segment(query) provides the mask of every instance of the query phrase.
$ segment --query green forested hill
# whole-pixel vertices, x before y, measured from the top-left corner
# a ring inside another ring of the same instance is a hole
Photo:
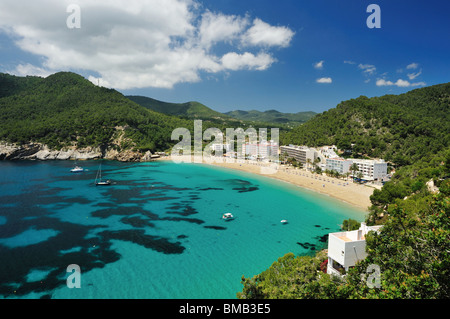
[[[229,117],[219,112],[217,112],[198,102],[176,103],[170,103],[161,101],[147,97],[141,96],[126,96],[134,102],[151,110],[165,114],[188,118],[193,119],[230,119]]]
[[[283,113],[275,110],[271,110],[263,112],[255,110],[247,111],[237,110],[225,113],[227,115],[240,120],[249,121],[272,123],[280,125],[287,125],[293,127],[297,126],[306,122],[318,114],[314,112]]]
[[[305,124],[293,130],[282,137],[282,143],[287,144],[295,144],[315,146],[326,145],[336,145],[341,149],[352,149],[353,143],[353,156],[364,155],[371,157],[381,157],[400,166],[408,165],[422,158],[427,154],[439,152],[449,146],[450,136],[450,83],[413,90],[402,95],[389,95],[373,98],[361,97],[343,102],[336,107],[316,116]]]
[[[171,144],[171,133],[175,127],[192,128],[192,122],[152,111],[134,103],[115,90],[96,86],[89,81],[76,74],[68,72],[60,72],[45,78],[28,77],[24,78],[5,75],[0,76],[0,84],[2,95],[0,99],[0,140],[23,144],[31,141],[46,144],[53,149],[59,149],[65,146],[75,145],[79,147],[90,146],[106,146],[117,134],[117,127],[123,127],[128,141],[132,141],[131,145],[124,143],[123,148],[129,148],[133,146],[139,151],[152,150],[166,150]]]
[[[6,97],[12,95],[17,94],[32,87],[42,81],[42,78],[33,76],[21,77],[14,76],[7,74],[0,73],[0,98]]]
[[[326,274],[327,255],[322,251],[312,256],[295,257],[292,253],[281,257],[267,270],[251,278],[242,278],[243,289],[237,296],[243,299],[272,299],[276,298],[291,299],[331,298],[338,299],[372,298],[377,299],[433,299],[450,298],[450,121],[450,83],[410,91],[399,96],[389,95],[371,99],[364,97],[343,102],[335,108],[323,113],[283,136],[283,143],[303,144],[316,146],[334,144],[343,149],[352,149],[355,156],[379,156],[394,162],[397,168],[391,180],[384,185],[381,190],[375,189],[371,198],[372,205],[365,221],[370,225],[376,224],[383,225],[379,234],[371,232],[366,236],[366,251],[369,255],[349,271],[344,279]],[[369,286],[369,267],[379,266],[379,280],[376,287]],[[430,182],[437,186],[439,191],[429,189]]]

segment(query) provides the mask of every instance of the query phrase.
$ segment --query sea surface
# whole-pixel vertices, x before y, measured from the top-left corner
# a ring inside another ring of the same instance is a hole
[[[352,218],[363,222],[365,213],[338,200],[270,178],[201,164],[176,164],[169,161],[138,163],[102,162],[102,175],[113,182],[111,186],[95,186],[94,182],[99,166],[99,161],[78,162],[87,170],[81,173],[70,173],[75,163],[68,161],[24,161],[20,162],[0,162],[0,298],[108,299],[113,298],[178,299],[202,299],[235,298],[237,292],[242,291],[241,276],[251,277],[267,269],[280,257],[291,252],[297,255],[312,255],[316,250],[326,247],[327,233],[339,231],[342,220]],[[231,221],[224,221],[221,216],[228,211],[236,217]],[[79,276],[66,267],[76,264],[80,269]],[[79,283],[81,288],[69,288],[67,284],[68,277],[72,284]],[[280,223],[284,219],[288,220],[287,224]]]

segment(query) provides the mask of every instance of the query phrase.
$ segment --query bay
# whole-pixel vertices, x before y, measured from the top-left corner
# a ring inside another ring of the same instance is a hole
[[[311,255],[326,246],[327,233],[338,231],[343,220],[349,218],[364,221],[365,213],[338,200],[273,179],[238,171],[198,164],[177,164],[167,161],[139,163],[102,162],[103,177],[112,180],[112,186],[102,187],[93,185],[100,162],[92,161],[77,163],[86,169],[81,173],[70,173],[74,162],[64,161],[28,162],[0,162],[0,294],[3,298],[110,299],[231,299],[242,289],[241,276],[251,277],[265,270],[278,258],[290,252],[299,255]],[[81,289],[69,289],[65,283],[70,273],[65,271],[70,264],[80,265]],[[231,222],[221,218],[227,211],[236,217]],[[280,220],[289,220],[286,225]]]

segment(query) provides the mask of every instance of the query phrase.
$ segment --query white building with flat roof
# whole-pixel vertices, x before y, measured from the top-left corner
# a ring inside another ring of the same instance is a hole
[[[365,237],[369,231],[378,231],[383,226],[368,226],[362,222],[359,230],[331,233],[330,232],[328,239],[328,258],[327,273],[330,274],[341,276],[347,272],[351,267],[355,266],[357,262],[366,258],[367,254],[365,250],[366,246]]]
[[[348,173],[346,172],[350,172],[350,168],[353,162],[350,160],[339,158],[327,158],[326,161],[326,170],[332,171],[336,171],[340,174],[342,175]]]
[[[387,178],[387,164],[383,159],[377,160],[355,159],[348,159],[350,160],[358,165],[359,170],[355,172],[356,178],[359,171],[363,175],[362,179],[368,181],[381,180]]]
[[[308,161],[308,158],[312,164],[313,163],[317,157],[317,151],[313,149],[311,149],[305,146],[300,146],[290,145],[288,146],[281,146],[281,156],[284,156],[286,153],[288,158],[293,158],[297,161],[301,162],[304,166]]]
[[[215,143],[217,144],[212,144],[210,147],[211,151],[215,151],[217,153],[224,154],[224,153],[232,151],[232,145],[230,144],[225,144]]]
[[[252,157],[269,158],[278,158],[279,145],[275,142],[271,140],[272,141],[263,141],[260,143],[250,143],[248,142],[242,145],[242,152],[243,156],[248,155]]]

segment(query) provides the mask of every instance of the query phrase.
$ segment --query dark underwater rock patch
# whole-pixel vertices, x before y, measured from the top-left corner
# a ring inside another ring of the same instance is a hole
[[[179,242],[173,243],[168,240],[168,239],[145,234],[145,230],[119,230],[117,231],[104,231],[98,234],[105,240],[120,240],[125,241],[132,242],[147,248],[166,254],[181,254],[186,249]]]
[[[218,226],[203,226],[204,228],[218,230],[224,230],[228,229],[226,227]]]
[[[185,221],[190,223],[199,224],[199,225],[205,223],[204,221],[199,219],[193,218],[174,217],[164,217],[166,218],[161,218],[161,220],[176,221],[176,222],[181,221]]]
[[[233,188],[233,190],[237,190],[240,193],[250,192],[259,190],[259,188],[255,186],[251,186],[253,187],[245,187]]]
[[[308,242],[302,243],[298,242],[296,243],[305,249],[310,250],[314,250],[316,249],[316,245],[312,244]]]
[[[120,220],[122,223],[131,225],[132,226],[137,228],[152,227],[156,226],[147,219],[143,219],[137,216],[133,216],[135,217],[125,217]]]

